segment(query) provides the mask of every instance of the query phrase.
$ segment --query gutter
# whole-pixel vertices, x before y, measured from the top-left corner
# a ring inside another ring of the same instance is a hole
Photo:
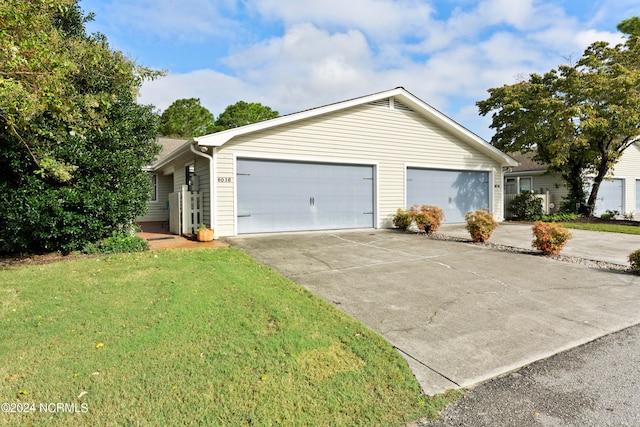
[[[190,151],[199,156],[209,160],[209,189],[210,215],[211,227],[214,231],[214,238],[218,239],[217,214],[217,191],[214,191],[215,181],[214,182],[217,152],[217,147],[213,147],[213,155],[209,155],[206,151],[207,147],[202,147],[205,151],[199,151],[196,147],[197,143],[194,139],[189,145]]]

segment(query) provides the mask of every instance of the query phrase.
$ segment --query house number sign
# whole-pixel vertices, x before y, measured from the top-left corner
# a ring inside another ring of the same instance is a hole
[[[232,182],[232,178],[230,177],[218,177],[217,180],[218,183],[230,183]]]

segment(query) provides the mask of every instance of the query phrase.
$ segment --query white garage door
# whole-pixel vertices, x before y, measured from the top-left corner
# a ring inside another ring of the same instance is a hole
[[[373,166],[279,161],[251,159],[237,159],[238,233],[249,233],[332,229],[365,228],[374,227],[374,179]]]
[[[595,214],[600,215],[607,212],[607,210],[612,211],[617,211],[621,214],[624,214],[623,201],[623,190],[624,188],[622,179],[614,179],[611,181],[607,180],[603,180],[600,185],[596,199]]]
[[[465,213],[471,211],[490,208],[489,172],[464,171],[415,168],[407,168],[407,202],[409,207],[415,204],[421,205],[426,204],[436,206],[444,210],[446,223],[463,223]]]

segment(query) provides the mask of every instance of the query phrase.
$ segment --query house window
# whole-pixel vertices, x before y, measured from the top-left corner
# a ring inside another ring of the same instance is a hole
[[[157,174],[150,174],[151,188],[151,195],[150,200],[155,203],[158,199],[158,178]]]
[[[506,178],[505,181],[505,194],[511,195],[512,194],[517,194],[516,187],[517,189],[517,179],[515,178]]]
[[[521,193],[525,191],[532,191],[532,178],[520,178],[519,181],[519,193]]]

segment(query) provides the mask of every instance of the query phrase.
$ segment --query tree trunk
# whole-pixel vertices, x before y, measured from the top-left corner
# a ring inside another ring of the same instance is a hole
[[[584,187],[584,183],[582,175],[582,165],[578,162],[574,163],[571,163],[566,170],[562,171],[561,175],[563,178],[569,191],[569,193],[566,199],[564,208],[568,208],[571,212],[585,214],[586,212],[584,203],[586,196]]]
[[[602,159],[597,168],[597,174],[594,179],[590,194],[587,203],[587,216],[592,217],[595,210],[595,207],[597,196],[601,183],[605,177],[608,171],[608,156],[603,155]]]

